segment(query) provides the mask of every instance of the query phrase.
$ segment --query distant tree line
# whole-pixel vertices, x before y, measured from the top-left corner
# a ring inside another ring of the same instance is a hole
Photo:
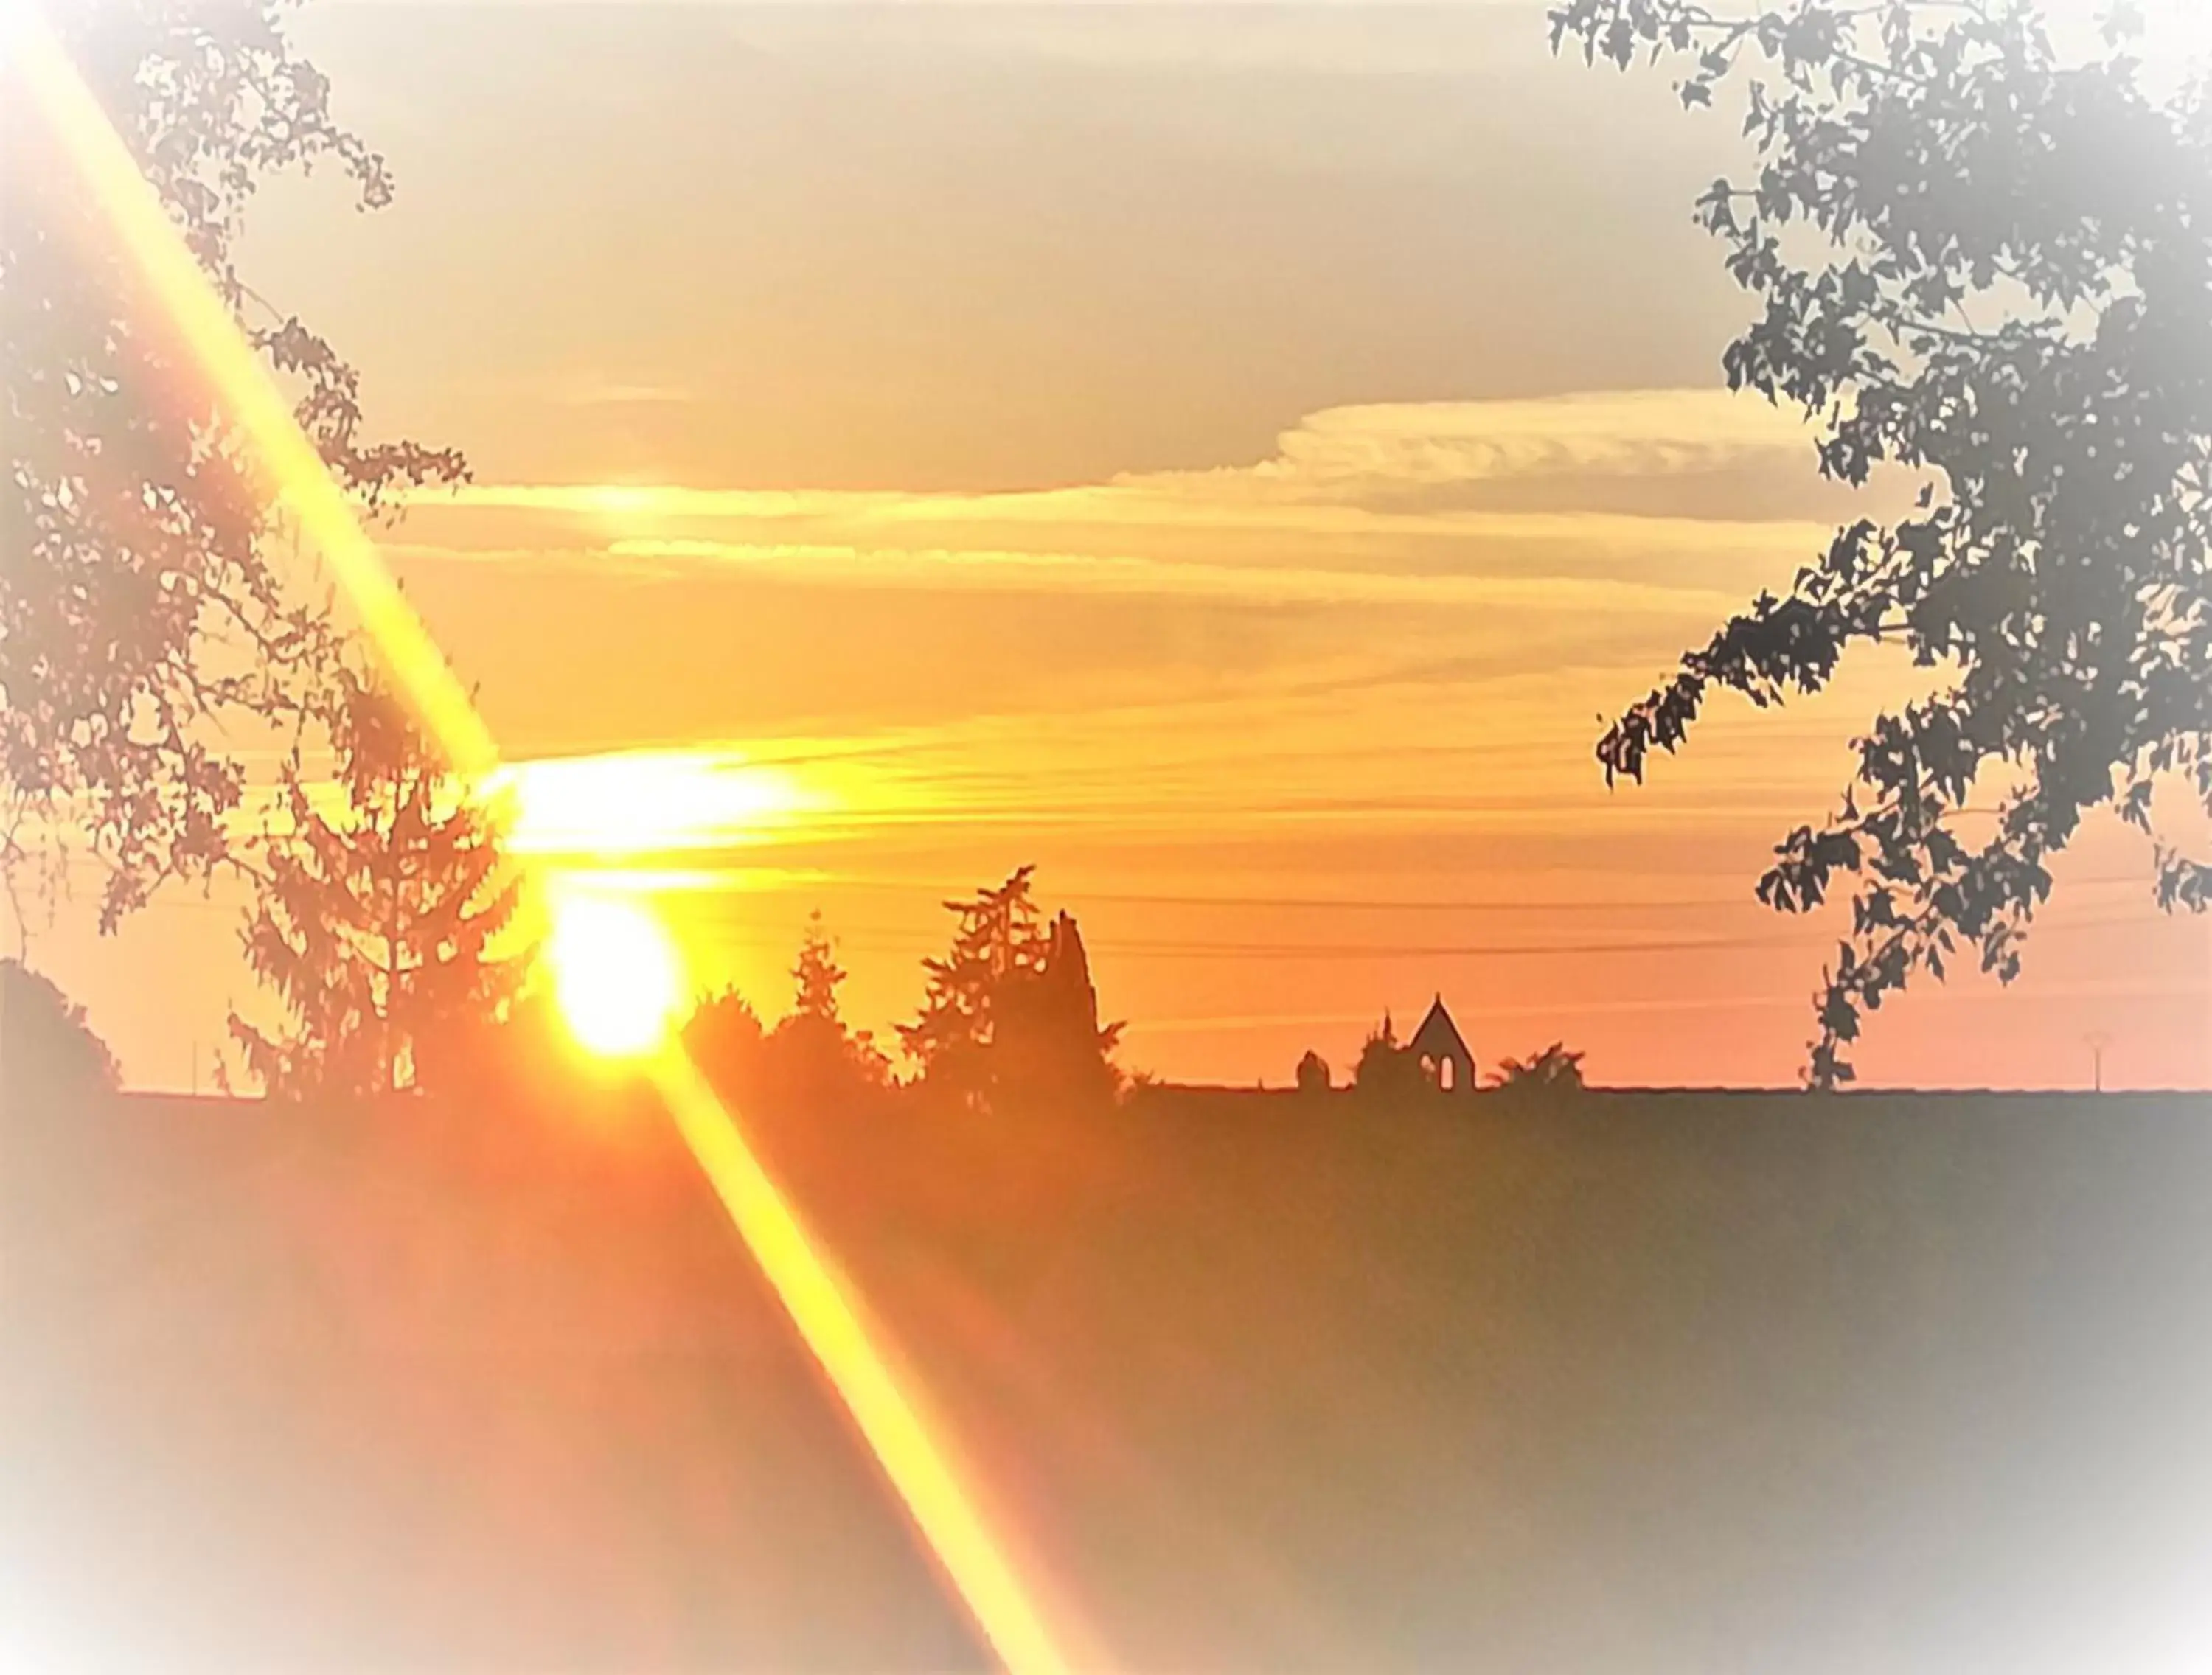
[[[946,953],[923,962],[927,988],[918,1015],[896,1032],[912,1075],[902,1083],[887,1055],[867,1032],[853,1030],[842,1017],[837,991],[847,978],[818,913],[810,921],[794,966],[793,1009],[772,1029],[732,990],[702,1003],[684,1029],[684,1041],[707,1075],[741,1099],[799,1108],[877,1106],[896,1099],[920,1107],[1010,1111],[1110,1103],[1124,1083],[1111,1059],[1121,1026],[1103,1024],[1077,921],[1063,911],[1048,922],[1033,898],[1033,868],[1024,865],[1000,884],[944,905],[956,921]]]

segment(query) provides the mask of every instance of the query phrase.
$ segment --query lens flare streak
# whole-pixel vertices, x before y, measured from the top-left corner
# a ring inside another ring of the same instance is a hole
[[[222,407],[254,448],[278,497],[325,557],[402,690],[454,770],[472,784],[488,781],[500,766],[496,744],[461,684],[403,595],[276,387],[167,217],[161,202],[56,40],[26,8],[0,9],[0,69],[21,82]],[[648,1059],[650,1071],[678,1126],[763,1273],[981,1634],[1007,1669],[1019,1675],[1065,1669],[1066,1661],[994,1536],[792,1208],[761,1164],[728,1110],[678,1044],[665,1044]]]

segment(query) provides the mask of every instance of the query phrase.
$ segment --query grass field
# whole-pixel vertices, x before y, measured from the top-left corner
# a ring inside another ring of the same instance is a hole
[[[910,1367],[1040,1585],[1097,1662],[1153,1669],[1994,1670],[2184,1668],[2212,1630],[2211,1102],[2196,1099],[1594,1094],[1565,1108],[1168,1090],[1105,1115],[763,1122],[759,1140]],[[595,1095],[562,1110],[308,1112],[156,1099],[7,1114],[5,1569],[15,1636],[150,1668],[942,1668],[976,1654],[665,1126],[639,1101]]]

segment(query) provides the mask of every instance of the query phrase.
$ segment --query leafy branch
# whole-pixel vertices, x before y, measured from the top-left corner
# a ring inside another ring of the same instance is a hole
[[[1644,778],[1654,752],[1679,750],[1711,691],[1735,691],[1762,708],[1825,689],[1852,646],[1890,640],[1949,681],[1937,695],[1875,719],[1856,743],[1856,777],[1831,818],[1785,837],[1758,894],[1781,912],[1815,909],[1851,878],[1854,929],[1824,980],[1807,1074],[1822,1086],[1849,1079],[1863,1017],[1923,971],[1940,980],[1965,949],[2006,981],[2020,970],[2021,940],[2051,887],[2048,865],[2100,805],[2153,834],[2153,786],[2181,777],[2212,807],[2212,602],[2206,483],[2212,479],[2212,120],[2200,98],[2161,106],[2143,94],[2121,37],[2092,63],[2060,64],[2033,5],[2006,0],[1889,0],[1856,6],[1800,0],[1732,17],[1682,0],[1570,0],[1550,13],[1554,50],[1575,41],[1589,63],[1688,58],[1685,102],[1709,106],[1721,83],[1740,76],[1754,177],[1717,181],[1693,211],[1759,313],[1722,361],[1730,387],[1803,412],[1818,425],[1817,464],[1829,479],[1862,488],[1885,467],[1924,483],[1915,516],[1844,527],[1782,597],[1761,596],[1616,720],[1595,747],[1608,782]],[[2156,895],[2166,907],[2200,910],[2212,899],[2212,872],[2160,841]],[[1955,830],[1972,789],[1995,778],[2009,788],[1993,836],[1975,846]]]

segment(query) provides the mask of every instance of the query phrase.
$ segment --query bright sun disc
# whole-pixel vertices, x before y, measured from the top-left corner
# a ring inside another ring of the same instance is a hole
[[[651,1052],[666,1041],[681,995],[680,960],[667,932],[648,907],[632,901],[578,895],[556,902],[546,956],[551,971],[556,1003],[570,1032],[586,1051],[605,1058],[632,1058]]]

